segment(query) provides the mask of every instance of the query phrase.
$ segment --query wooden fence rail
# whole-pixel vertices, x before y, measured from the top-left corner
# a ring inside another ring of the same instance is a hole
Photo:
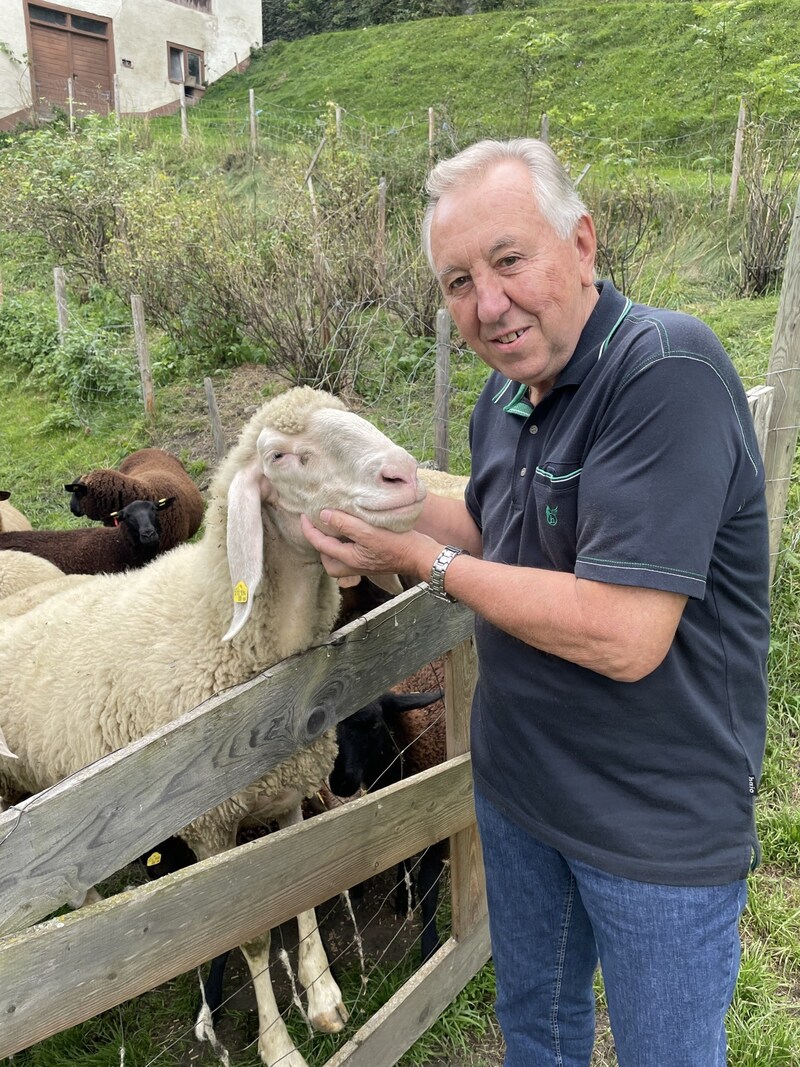
[[[335,633],[325,644],[276,665],[257,678],[209,700],[176,721],[0,815],[0,974],[0,1057],[7,1056],[168,980],[443,838],[452,836],[453,937],[394,999],[394,1007],[372,1020],[334,1058],[336,1064],[390,1065],[424,1031],[489,956],[480,862],[475,841],[469,755],[461,754],[440,767],[303,824],[269,836],[93,906],[31,926],[38,919],[71,900],[279,762],[303,744],[427,662],[470,639],[474,617],[468,610],[430,598],[418,587]],[[467,714],[474,677],[469,653],[461,646],[448,662],[448,721],[451,749],[467,748]]]

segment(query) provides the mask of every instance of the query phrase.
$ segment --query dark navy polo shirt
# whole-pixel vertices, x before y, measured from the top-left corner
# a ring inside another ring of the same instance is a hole
[[[478,617],[475,623],[480,670],[472,720],[472,758],[476,784],[499,809],[548,845],[615,875],[665,884],[719,884],[745,877],[757,852],[753,807],[764,748],[766,715],[766,657],[769,638],[768,539],[763,467],[745,394],[737,373],[711,329],[689,315],[633,304],[606,281],[573,355],[550,391],[532,408],[522,387],[493,372],[475,407],[470,428],[472,471],[466,503],[482,533],[484,558],[506,564],[569,572],[583,579],[667,590],[689,595],[674,641],[662,665],[638,683],[623,683],[531,647]]]

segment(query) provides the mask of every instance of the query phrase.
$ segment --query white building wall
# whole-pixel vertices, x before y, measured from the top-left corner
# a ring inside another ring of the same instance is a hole
[[[211,83],[243,61],[262,43],[261,0],[212,0],[210,14],[167,0],[53,0],[56,6],[112,20],[112,58],[120,89],[120,107],[123,112],[148,113],[179,101],[179,86],[169,81],[167,42],[204,52],[206,82]],[[16,113],[31,104],[31,82],[26,53],[28,48],[23,0],[0,0],[0,118]]]
[[[31,105],[31,82],[27,59],[28,46],[22,0],[0,0],[0,117],[22,110]]]

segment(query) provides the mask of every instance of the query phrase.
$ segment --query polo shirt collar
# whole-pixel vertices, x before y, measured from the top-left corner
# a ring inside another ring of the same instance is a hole
[[[580,384],[599,358],[604,347],[632,306],[631,301],[618,291],[610,280],[596,282],[599,298],[580,336],[575,350],[570,360],[558,376],[553,388]],[[505,412],[526,417],[532,413],[533,408],[527,397],[528,387],[508,379],[492,399],[494,403],[502,403]]]

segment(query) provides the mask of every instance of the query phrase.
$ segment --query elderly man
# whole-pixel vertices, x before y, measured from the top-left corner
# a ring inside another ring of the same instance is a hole
[[[541,141],[480,142],[434,168],[422,238],[448,307],[463,338],[492,370],[470,420],[471,476],[463,503],[430,496],[414,531],[395,536],[336,511],[322,518],[346,543],[303,524],[332,574],[398,571],[428,582],[433,594],[457,599],[475,610],[479,676],[471,719],[476,808],[485,861],[493,953],[498,983],[497,1011],[506,1041],[506,1067],[588,1067],[594,1038],[593,974],[600,961],[620,1067],[723,1067],[726,1061],[725,1015],[734,990],[740,955],[738,921],[746,899],[746,877],[759,856],[753,809],[764,746],[768,635],[768,542],[763,470],[744,391],[733,367],[711,330],[690,316],[635,304],[594,274],[596,239],[592,220],[556,157]]]

